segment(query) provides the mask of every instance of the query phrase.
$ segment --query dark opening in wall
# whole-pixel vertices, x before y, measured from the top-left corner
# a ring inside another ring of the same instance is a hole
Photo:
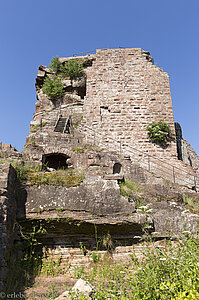
[[[53,154],[49,154],[43,155],[42,160],[42,165],[43,169],[46,169],[51,168],[56,170],[61,169],[66,169],[68,168],[68,164],[67,161],[70,157],[66,155],[57,153],[51,153]]]
[[[182,141],[181,143],[182,137],[182,129],[179,123],[175,122],[175,128],[176,136],[177,150],[178,158],[179,160],[183,160],[182,157]]]
[[[84,86],[81,86],[77,88],[75,88],[75,90],[77,94],[77,95],[81,97],[81,99],[85,99],[84,98],[86,95],[86,82]]]
[[[115,163],[113,167],[113,174],[119,174],[121,171],[122,165],[119,163]]]

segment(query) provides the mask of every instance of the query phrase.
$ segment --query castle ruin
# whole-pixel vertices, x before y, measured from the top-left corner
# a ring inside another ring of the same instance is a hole
[[[131,49],[100,49],[94,54],[69,58],[58,58],[62,64],[74,59],[83,63],[85,75],[80,78],[74,79],[66,77],[61,78],[64,88],[64,95],[52,100],[42,90],[45,78],[53,76],[48,66],[40,66],[36,80],[37,101],[33,118],[23,151],[19,153],[9,145],[0,145],[0,158],[4,163],[0,165],[2,180],[0,192],[1,205],[0,226],[0,238],[3,246],[0,253],[2,270],[1,285],[5,283],[7,263],[12,254],[12,244],[17,233],[9,230],[15,222],[19,222],[26,232],[30,231],[32,226],[41,220],[48,227],[47,219],[52,221],[54,227],[48,228],[46,233],[38,237],[43,245],[56,251],[60,250],[64,259],[70,259],[82,241],[89,250],[95,246],[95,236],[94,225],[98,227],[99,236],[109,232],[115,242],[115,257],[121,257],[125,247],[135,245],[143,234],[143,228],[148,224],[148,231],[155,239],[168,237],[172,233],[176,235],[181,234],[185,227],[194,234],[196,230],[198,217],[186,210],[186,205],[182,203],[184,194],[198,198],[199,180],[199,158],[188,142],[182,138],[181,126],[174,121],[168,74],[154,64],[150,53],[139,48]],[[59,169],[81,171],[84,177],[77,185],[68,187],[26,182],[16,187],[16,176],[13,167],[7,163],[19,162],[25,165],[42,167],[40,174],[53,172]],[[163,146],[152,142],[148,137],[146,127],[150,122],[163,120],[169,125],[173,137],[169,143]],[[141,192],[129,196],[121,195],[121,183],[128,180],[140,186]],[[140,210],[137,204],[142,200],[152,212],[148,214]]]

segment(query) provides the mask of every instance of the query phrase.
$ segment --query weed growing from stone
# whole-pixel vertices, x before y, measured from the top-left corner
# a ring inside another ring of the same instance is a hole
[[[78,279],[84,277],[86,273],[85,270],[84,266],[74,266],[73,273],[74,271],[74,278]]]
[[[55,253],[50,253],[45,250],[44,251],[44,257],[42,259],[41,275],[50,276],[56,276],[62,272],[61,263],[61,254],[55,257],[54,254]]]
[[[62,71],[61,72],[62,68],[62,64],[59,59],[59,57],[56,57],[52,58],[52,59],[49,66],[50,68],[49,67],[50,72],[54,73],[56,75],[60,74]]]
[[[47,291],[47,295],[48,299],[56,299],[58,296],[58,291],[56,289],[54,284],[52,284],[50,288],[51,289]]]
[[[186,204],[187,210],[188,208],[191,212],[199,214],[199,202],[197,198],[189,197],[185,195],[183,196],[183,200],[187,205]]]
[[[81,116],[80,120],[73,124],[74,128],[78,128],[78,127],[82,121],[83,120],[83,116]]]
[[[140,189],[138,185],[127,179],[127,180],[123,181],[125,182],[121,182],[119,183],[120,189],[120,195],[124,197],[133,197],[131,196],[135,193],[139,193],[140,191]]]
[[[12,164],[15,169],[17,176],[18,180],[21,181],[22,181],[27,179],[27,175],[30,173],[40,172],[42,171],[42,167],[40,166],[33,166],[23,165],[22,163],[18,163],[12,162]]]
[[[37,132],[38,130],[43,128],[47,123],[48,122],[42,122],[41,124],[31,125],[30,130],[30,132]]]
[[[108,253],[112,254],[112,253],[114,249],[114,244],[111,237],[110,233],[107,233],[107,234],[103,236],[102,241],[102,246],[106,248],[105,249],[109,252]]]

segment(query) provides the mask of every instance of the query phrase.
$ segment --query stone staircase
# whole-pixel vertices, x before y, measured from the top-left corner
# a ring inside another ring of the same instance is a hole
[[[60,116],[59,117],[56,123],[54,128],[54,132],[59,132],[64,133],[69,130],[69,115],[66,116],[68,117],[64,117]]]

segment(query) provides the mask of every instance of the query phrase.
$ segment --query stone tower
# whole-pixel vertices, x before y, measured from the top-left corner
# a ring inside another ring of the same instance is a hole
[[[168,74],[153,64],[153,60],[149,52],[144,51],[138,47],[134,49],[113,49],[97,50],[92,66],[87,69],[87,73],[86,96],[84,100],[84,116],[86,120],[86,124],[107,136],[111,137],[137,149],[162,158],[177,158],[176,142],[175,138],[166,149],[164,149],[150,142],[147,136],[146,126],[149,122],[162,120],[168,123],[173,133],[175,132],[174,121]]]
[[[177,144],[169,80],[169,75],[154,64],[150,53],[139,48],[131,49],[98,49],[95,54],[83,56],[64,58],[59,58],[60,63],[64,64],[73,59],[83,63],[85,73],[82,78],[74,79],[64,77],[60,78],[64,86],[64,95],[55,100],[51,99],[43,92],[42,88],[45,78],[53,76],[48,67],[40,66],[36,80],[37,99],[36,109],[23,153],[26,160],[37,163],[48,163],[52,160],[59,159],[59,165],[64,158],[59,155],[69,158],[73,157],[73,148],[83,144],[95,144],[102,148],[125,155],[130,155],[132,161],[139,162],[142,167],[167,179],[175,181],[179,177],[178,183],[183,183],[187,177],[187,184],[195,185],[195,176],[198,171],[199,164],[197,155],[187,142],[182,139]],[[165,121],[170,127],[173,137],[171,141],[165,146],[151,142],[147,134],[147,126],[151,121]],[[183,149],[179,149],[179,145],[183,145]]]

